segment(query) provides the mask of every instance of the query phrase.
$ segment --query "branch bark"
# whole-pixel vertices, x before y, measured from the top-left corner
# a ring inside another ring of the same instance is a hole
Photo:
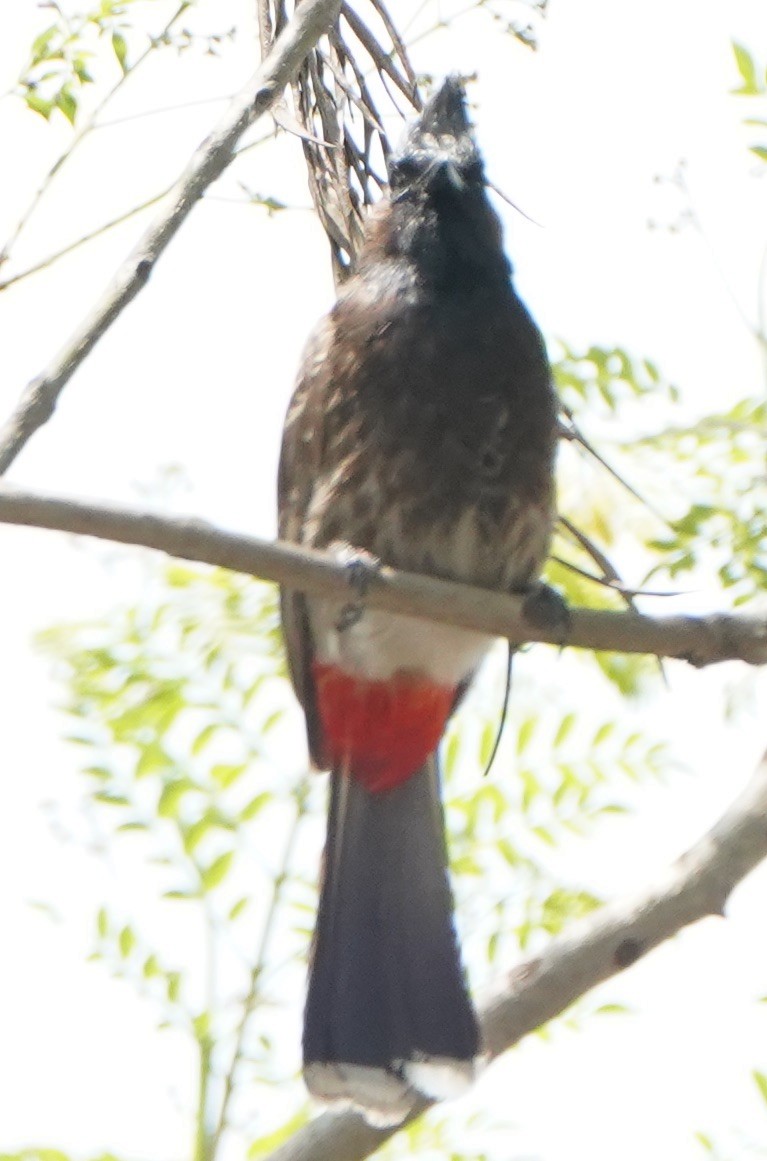
[[[225,115],[197,149],[181,177],[168,195],[168,200],[118,272],[111,285],[49,365],[26,388],[15,411],[0,432],[0,475],[7,471],[34,432],[51,418],[59,396],[73,374],[128,304],[147,283],[155,264],[204,192],[231,163],[238,140],[248,128],[274,105],[316,43],[337,17],[341,0],[304,0],[253,77],[233,99]]]
[[[534,608],[524,598],[385,568],[371,574],[367,605],[487,632],[518,644],[531,641],[606,651],[655,654],[660,657],[684,659],[697,666],[737,659],[754,665],[767,664],[767,616],[723,613],[705,616],[651,616],[631,611],[620,612],[574,608],[569,611],[569,622],[564,630],[561,621],[536,617]],[[348,567],[328,554],[228,532],[194,518],[169,517],[142,510],[98,504],[89,501],[28,492],[0,483],[0,523],[46,528],[160,550],[172,556],[230,569],[301,590],[351,598]]]
[[[722,915],[731,890],[767,855],[767,754],[749,783],[717,824],[667,870],[654,885],[639,896],[608,905],[587,920],[575,923],[540,955],[527,959],[499,979],[496,989],[480,1003],[480,1018],[487,1061],[497,1057],[602,981],[617,974],[684,927],[710,915]],[[295,1133],[285,1144],[270,1154],[268,1161],[363,1161],[397,1131],[398,1127],[377,1129],[366,1123],[360,1114],[326,1112]],[[415,1105],[408,1122],[418,1117],[429,1105],[424,1100]]]

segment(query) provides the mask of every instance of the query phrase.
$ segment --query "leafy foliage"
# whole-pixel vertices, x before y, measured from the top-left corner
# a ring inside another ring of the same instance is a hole
[[[177,24],[186,11],[194,6],[197,0],[180,0],[172,18],[157,35],[143,28],[135,14],[142,6],[142,0],[100,0],[97,6],[67,16],[57,3],[48,5],[56,13],[56,19],[38,34],[32,44],[29,58],[19,74],[16,91],[29,109],[48,120],[57,109],[73,126],[79,111],[84,88],[95,85],[96,62],[115,64],[124,78],[151,52],[168,46],[181,53],[196,45],[208,54],[216,55],[234,35],[234,29],[200,36]],[[157,0],[149,0],[150,5],[158,7]]]
[[[627,398],[663,397],[673,402],[678,401],[678,389],[664,379],[655,363],[647,358],[636,358],[623,349],[592,346],[580,355],[559,338],[552,354],[554,380],[566,411],[575,414],[584,409],[591,416],[601,408],[612,414],[616,413]]]
[[[95,82],[91,70],[94,56],[106,46],[124,74],[128,69],[128,49],[127,34],[131,28],[125,16],[136,0],[102,0],[96,8],[68,17],[56,6],[52,6],[57,15],[55,21],[37,35],[32,44],[29,58],[19,78],[19,94],[30,109],[48,120],[56,108],[74,125],[80,95],[83,88]]]
[[[694,1136],[709,1161],[732,1161],[736,1158],[740,1161],[762,1161],[767,1155],[767,1147],[762,1143],[749,1139],[740,1131],[732,1131],[724,1136],[724,1140],[716,1139],[706,1132],[698,1131]],[[762,1104],[767,1106],[767,1075],[759,1070],[753,1070],[751,1076]]]
[[[761,596],[766,577],[764,443],[767,432],[767,406],[762,398],[744,396],[725,411],[700,415],[687,422],[679,422],[678,393],[652,361],[634,358],[623,350],[592,347],[580,356],[562,343],[553,370],[566,415],[576,433],[565,450],[581,457],[571,470],[563,455],[565,480],[569,470],[578,473],[579,486],[562,487],[564,524],[559,530],[547,578],[572,602],[607,608],[626,606],[625,589],[640,591],[660,577],[677,585],[682,578],[729,593],[733,605],[742,605]],[[633,548],[643,546],[649,566],[633,585],[620,577],[605,554],[624,545],[627,522],[631,525]],[[637,689],[649,672],[647,660],[603,658],[596,659],[626,692]],[[645,433],[625,439],[627,407],[640,402],[646,410]],[[577,507],[567,508],[570,495],[578,497]],[[619,420],[621,436],[616,437],[614,424]],[[599,436],[593,440],[588,432],[595,429]]]
[[[521,687],[512,706],[512,728],[488,776],[478,783],[475,772],[483,767],[495,739],[496,720],[469,716],[452,723],[445,749],[447,789],[446,806],[451,856],[465,944],[476,978],[485,983],[498,963],[512,962],[522,950],[527,952],[598,906],[601,901],[588,889],[563,881],[551,855],[572,836],[584,836],[603,818],[626,810],[624,790],[632,781],[661,777],[672,761],[667,746],[613,720],[593,721],[584,704],[560,713],[543,711],[534,690],[527,693],[531,704],[524,713],[525,691]]]
[[[43,1147],[39,1148],[29,1147],[12,1153],[6,1152],[0,1152],[0,1161],[73,1161],[67,1153],[57,1149]],[[115,1154],[105,1152],[89,1159],[89,1161],[121,1161]]]
[[[148,579],[142,604],[91,623],[61,627],[42,635],[41,644],[55,658],[66,693],[62,707],[73,727],[70,737],[83,751],[84,809],[96,823],[121,873],[142,883],[135,915],[123,914],[106,900],[94,917],[93,957],[159,1007],[162,1023],[185,1030],[198,1048],[202,1090],[211,1094],[201,1112],[204,1149],[209,1151],[228,1128],[229,1104],[240,1077],[246,1075],[252,1091],[282,1075],[285,1065],[274,1049],[273,1015],[291,971],[266,976],[283,957],[299,965],[315,894],[314,876],[298,845],[309,816],[321,810],[316,792],[312,797],[300,757],[285,768],[285,708],[287,699],[273,590],[230,574],[173,567]],[[159,940],[156,931],[177,931],[178,909],[193,909],[203,945],[190,957],[180,957],[175,939]],[[210,1060],[214,1044],[221,1062],[214,1071]]]
[[[744,45],[734,42],[733,49],[736,66],[739,73],[741,82],[738,88],[731,90],[738,96],[760,99],[763,106],[767,97],[767,67],[758,61]],[[749,146],[751,152],[762,162],[767,163],[767,140]],[[744,124],[750,127],[756,127],[762,130],[767,130],[767,116],[762,116],[744,118]]]
[[[228,573],[173,565],[161,573],[149,572],[139,606],[115,609],[103,619],[51,629],[39,641],[56,663],[71,740],[82,754],[83,808],[104,838],[100,844],[122,877],[139,885],[132,915],[105,899],[93,917],[93,957],[158,1008],[161,1024],[184,1030],[196,1047],[206,1101],[197,1112],[207,1157],[230,1128],[233,1093],[241,1101],[244,1075],[251,1095],[280,1079],[280,1100],[261,1104],[242,1143],[254,1158],[265,1154],[307,1116],[302,1087],[292,1082],[297,1068],[298,1028],[286,1049],[275,1037],[288,1012],[297,1023],[305,951],[313,919],[324,810],[323,781],[305,778],[303,749],[291,744],[301,731],[285,677],[273,589]],[[498,962],[538,943],[599,904],[591,892],[562,880],[547,858],[566,835],[582,834],[604,816],[621,810],[620,782],[662,772],[669,759],[664,748],[610,721],[586,725],[576,710],[546,718],[532,708],[517,717],[491,777],[478,781],[497,726],[480,703],[452,728],[445,750],[447,816],[461,922],[474,980],[488,978]],[[195,913],[203,944],[195,954],[179,955],[178,943],[157,933],[176,931],[183,914]]]

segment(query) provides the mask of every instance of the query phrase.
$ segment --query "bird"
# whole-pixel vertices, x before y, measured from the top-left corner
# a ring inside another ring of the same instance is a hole
[[[448,76],[388,160],[388,191],[369,215],[355,271],[309,339],[285,422],[278,477],[279,538],[350,561],[357,576],[382,565],[509,593],[530,593],[539,582],[553,530],[557,407],[543,336],[516,292],[460,77]],[[305,715],[310,758],[315,769],[330,771],[327,833],[304,1016],[303,1071],[308,1092],[326,1103],[351,1106],[378,1126],[402,1122],[419,1098],[437,1100],[458,1095],[472,1083],[482,1049],[455,928],[438,764],[439,741],[494,639],[484,633],[375,609],[282,586],[281,613],[290,676]]]

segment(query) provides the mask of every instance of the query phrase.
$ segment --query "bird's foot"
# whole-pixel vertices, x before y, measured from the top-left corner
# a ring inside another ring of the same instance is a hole
[[[561,647],[567,644],[571,626],[571,617],[569,608],[565,600],[559,592],[543,582],[539,582],[525,595],[523,605],[523,614],[528,623],[537,628],[544,628],[556,631]]]
[[[381,561],[370,552],[346,546],[338,554],[339,560],[346,566],[349,586],[355,597],[342,607],[335,627],[339,633],[346,631],[358,623],[364,613],[366,597],[381,568]]]

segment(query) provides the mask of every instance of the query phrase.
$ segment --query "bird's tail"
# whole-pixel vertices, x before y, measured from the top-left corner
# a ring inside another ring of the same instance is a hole
[[[478,1025],[464,979],[453,921],[453,901],[448,879],[443,817],[435,759],[430,759],[413,777],[394,789],[373,794],[348,774],[333,772],[324,875],[314,942],[304,1026],[304,1071],[308,1090],[323,1100],[357,1105],[374,1124],[398,1123],[409,1112],[417,1092],[436,1099],[457,1095],[469,1085],[478,1048]]]

